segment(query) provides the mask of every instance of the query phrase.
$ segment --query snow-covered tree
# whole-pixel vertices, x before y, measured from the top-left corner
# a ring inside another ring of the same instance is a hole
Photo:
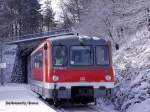
[[[39,32],[39,29],[42,18],[42,15],[40,13],[39,8],[40,10],[40,5],[38,1],[36,0],[1,0],[1,15],[0,19],[3,24],[0,25],[3,26],[1,30],[2,34],[0,35],[5,34],[5,37],[10,36],[10,37],[14,36],[21,35],[29,33]]]
[[[38,1],[36,0],[18,0],[18,16],[20,16],[21,17],[18,22],[19,23],[20,35],[25,34],[37,32],[39,32],[39,28],[41,20],[42,20],[42,16],[39,11],[40,10],[40,6]]]
[[[52,1],[49,0],[45,1],[45,6],[46,4],[44,12],[42,13],[44,13],[43,16],[44,27],[46,27],[46,30],[49,31],[55,27],[56,27],[56,24],[54,18],[55,15],[51,7],[51,2]]]
[[[86,4],[88,4],[92,1],[90,0],[62,0],[61,3],[62,14],[61,18],[62,17],[64,21],[64,24],[68,23],[67,24],[66,26],[72,27],[74,23],[75,24],[79,24],[80,22],[80,16],[84,14],[85,12],[89,12],[87,11],[86,10],[88,5]]]

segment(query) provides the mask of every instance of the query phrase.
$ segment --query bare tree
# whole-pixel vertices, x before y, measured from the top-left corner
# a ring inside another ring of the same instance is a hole
[[[113,27],[111,19],[107,16],[103,19],[103,21],[105,25],[105,29],[108,35],[112,40],[113,41],[115,41],[113,37]]]

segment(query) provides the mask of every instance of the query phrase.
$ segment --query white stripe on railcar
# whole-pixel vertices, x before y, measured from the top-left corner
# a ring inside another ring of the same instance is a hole
[[[108,88],[114,88],[114,82],[72,82],[64,83],[60,82],[62,83],[59,82],[57,83],[55,84],[57,84],[57,88],[62,87],[66,87],[67,89],[71,89],[72,86],[93,86],[94,88],[98,88],[102,86]],[[32,80],[31,83],[31,84],[41,87],[48,89],[54,89],[54,84],[56,83],[46,83],[48,82],[42,83],[44,82]]]

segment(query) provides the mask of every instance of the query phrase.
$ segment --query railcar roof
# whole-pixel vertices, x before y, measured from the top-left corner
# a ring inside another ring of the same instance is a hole
[[[66,45],[73,44],[77,44],[81,43],[86,44],[94,44],[98,45],[102,44],[106,44],[109,42],[101,38],[97,37],[92,37],[81,35],[80,36],[74,35],[66,35],[64,36],[60,36],[52,38],[48,38],[48,40],[52,42],[52,44],[56,44],[56,45],[61,43],[62,44],[68,44]]]

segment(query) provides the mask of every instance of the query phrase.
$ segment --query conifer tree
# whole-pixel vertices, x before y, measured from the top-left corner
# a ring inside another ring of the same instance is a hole
[[[48,32],[49,31],[52,30],[55,26],[56,28],[56,22],[55,24],[54,17],[55,15],[51,7],[51,2],[52,1],[48,0],[44,3],[46,4],[43,18],[45,18],[43,20],[44,26]]]

